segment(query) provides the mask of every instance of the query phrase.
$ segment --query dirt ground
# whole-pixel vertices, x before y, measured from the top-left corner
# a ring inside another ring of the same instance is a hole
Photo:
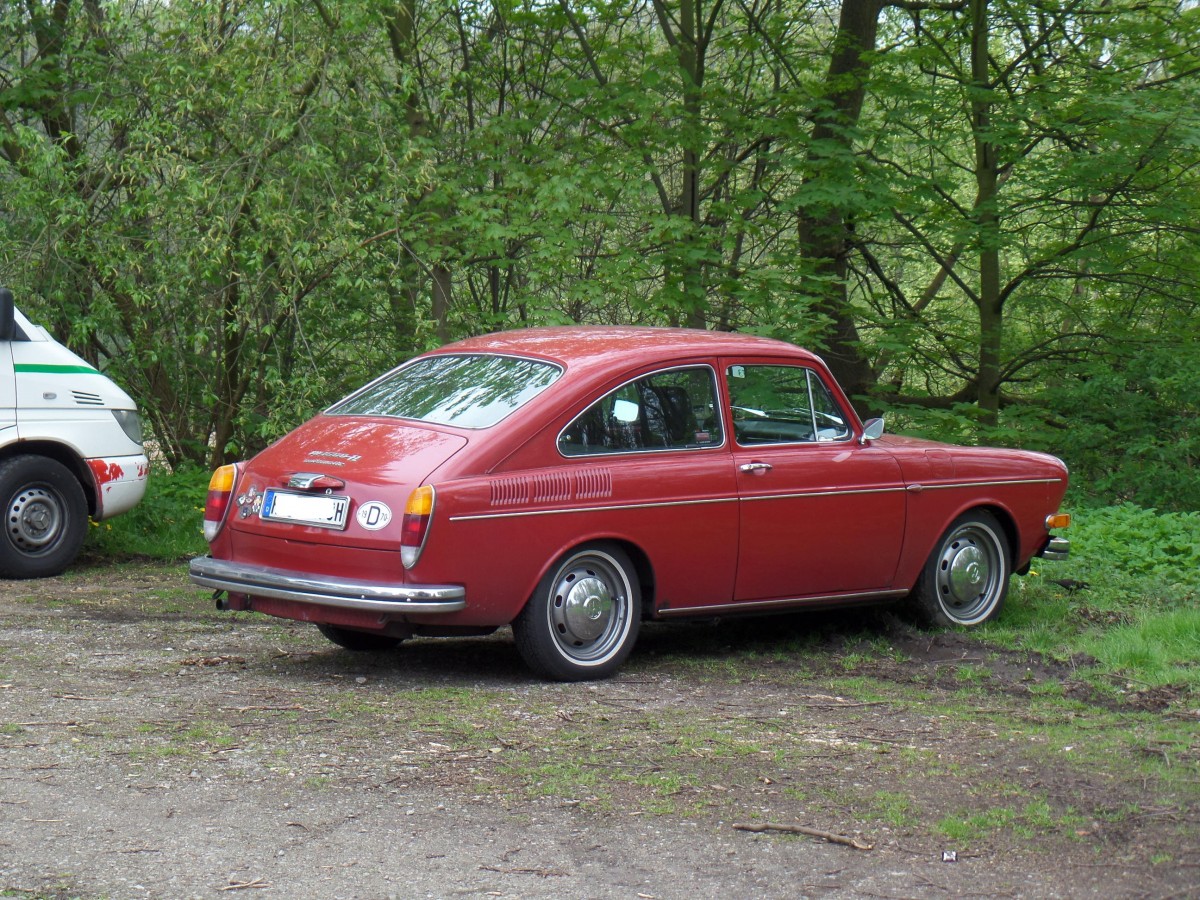
[[[965,636],[914,631],[886,612],[647,626],[627,670],[608,682],[562,685],[536,681],[523,670],[507,633],[480,640],[414,640],[393,654],[352,654],[327,644],[311,626],[216,612],[205,594],[187,585],[184,564],[92,564],[59,579],[0,583],[0,896],[105,898],[250,896],[292,898],[476,897],[681,898],[1200,897],[1200,737],[1185,749],[1171,748],[1175,788],[1139,765],[1081,767],[1068,758],[1089,738],[1089,710],[1111,716],[1114,705],[1074,681],[1071,667],[985,652]],[[1058,682],[1074,705],[1061,723],[1030,720],[1028,733],[1008,727],[1036,687]],[[1176,697],[1144,694],[1128,701],[1131,724],[1138,706],[1200,722]],[[986,657],[986,677],[970,678],[972,716],[961,716],[964,674]],[[830,838],[738,827],[807,826]],[[982,815],[974,831],[956,833],[944,823]]]

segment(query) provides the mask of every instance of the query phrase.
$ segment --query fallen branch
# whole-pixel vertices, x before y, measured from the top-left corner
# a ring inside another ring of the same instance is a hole
[[[480,870],[495,872],[508,875],[519,874],[535,875],[542,878],[557,877],[565,877],[568,873],[554,869],[521,867],[519,868],[501,867],[489,865],[479,865]]]
[[[767,823],[762,824],[734,823],[733,828],[737,830],[759,833],[774,831],[789,833],[796,833],[818,838],[829,842],[848,846],[854,849],[866,851],[873,850],[873,844],[864,843],[860,840],[805,826]]]
[[[271,886],[271,882],[256,878],[250,881],[242,882],[232,881],[227,885],[216,890],[223,892],[259,888],[266,888]]]

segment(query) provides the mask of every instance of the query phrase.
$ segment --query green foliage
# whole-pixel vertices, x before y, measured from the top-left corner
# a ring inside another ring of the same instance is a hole
[[[1200,593],[1200,513],[1165,513],[1127,503],[1120,506],[1080,510],[1075,516],[1069,533],[1072,543],[1072,554],[1069,569],[1071,576],[1090,583],[1102,584],[1114,578],[1132,577],[1141,580],[1150,595],[1170,590]]]
[[[1004,615],[986,629],[989,639],[1063,658],[1095,660],[1084,668],[1102,686],[1181,686],[1200,693],[1200,513],[1166,513],[1125,504],[1115,507],[1078,509],[1067,532],[1072,545],[1068,562],[1036,561],[1028,579],[1015,581]]]
[[[417,28],[388,30],[387,4],[65,2],[60,23],[45,3],[0,5],[0,270],[26,311],[132,391],[169,464],[203,465],[251,454],[348,391],[417,352],[463,334],[566,322],[688,323],[764,333],[827,349],[831,324],[854,326],[882,403],[920,433],[1038,447],[1064,456],[1075,474],[1076,495],[1100,505],[1127,500],[1164,509],[1200,509],[1195,400],[1200,176],[1200,14],[1173,4],[1108,4],[1066,12],[1016,3],[989,6],[989,91],[980,91],[969,68],[970,20],[954,9],[883,7],[875,50],[862,55],[862,71],[829,80],[833,25],[822,5],[720,4],[693,18],[691,0],[653,4],[415,3]],[[982,430],[980,412],[986,371],[997,371],[1006,408],[997,431]],[[981,206],[978,148],[994,148],[997,192]],[[999,295],[981,302],[981,253],[1000,255]],[[834,115],[840,97],[864,89],[861,117]],[[990,125],[982,131],[968,112],[986,99]],[[996,306],[1004,327],[984,328],[980,312]]]
[[[192,466],[171,472],[156,468],[152,471],[143,501],[129,512],[105,521],[92,523],[84,548],[84,556],[116,561],[133,557],[147,557],[159,559],[184,559],[202,554],[207,551],[201,528],[210,472]]]

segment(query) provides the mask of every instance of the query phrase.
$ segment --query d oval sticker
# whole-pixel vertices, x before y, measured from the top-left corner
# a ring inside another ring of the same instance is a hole
[[[378,501],[370,501],[358,507],[356,515],[357,522],[365,530],[374,531],[382,529],[392,521],[392,511],[385,503]]]

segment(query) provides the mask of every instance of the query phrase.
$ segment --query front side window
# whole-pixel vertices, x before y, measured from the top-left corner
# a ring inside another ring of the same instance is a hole
[[[330,408],[329,414],[398,417],[463,428],[480,429],[492,426],[549,387],[561,374],[560,367],[537,360],[495,355],[476,354],[472,355],[442,355],[420,358]]]
[[[716,397],[714,373],[709,367],[693,367],[660,372],[624,384],[592,405],[563,431],[558,440],[559,451],[566,456],[676,449],[696,449],[719,446],[723,441]]]
[[[806,442],[822,442],[844,440],[853,434],[843,413],[815,371],[799,366],[735,365],[728,368],[727,375],[736,442],[741,445]]]

